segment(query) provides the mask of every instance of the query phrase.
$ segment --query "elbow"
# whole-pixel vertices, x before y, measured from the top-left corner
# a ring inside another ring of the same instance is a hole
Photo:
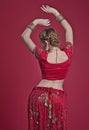
[[[27,28],[21,35],[22,40],[23,39],[27,39],[30,38],[31,32],[30,30],[29,32]]]
[[[25,36],[25,34],[23,32],[21,35],[22,40]]]
[[[27,34],[26,33],[22,33],[21,36],[21,38],[23,38],[27,37]]]
[[[66,33],[73,33],[73,30],[71,26],[70,27],[66,29]]]
[[[29,39],[29,35],[27,34],[22,33],[21,36],[21,37],[23,40],[28,39]]]
[[[21,36],[22,37],[25,35],[22,33]]]
[[[22,33],[21,36],[22,40],[24,36],[23,35]]]
[[[73,32],[73,30],[71,26],[69,26],[68,30],[72,32]]]
[[[70,27],[70,31],[73,32],[73,30],[71,26]]]
[[[71,25],[69,24],[65,27],[65,31],[71,31],[72,33],[73,30]]]
[[[22,34],[21,35],[21,39],[25,41],[26,37]]]

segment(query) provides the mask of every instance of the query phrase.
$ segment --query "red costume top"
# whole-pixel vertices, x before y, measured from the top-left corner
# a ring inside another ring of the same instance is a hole
[[[69,59],[64,62],[60,63],[49,63],[47,60],[48,51],[47,53],[43,48],[39,47],[38,48],[37,44],[34,50],[35,57],[38,59],[40,66],[42,74],[42,79],[55,80],[60,80],[65,78],[68,71],[69,67],[71,63],[72,54],[73,50],[73,46],[72,43],[68,42],[66,42],[64,48],[60,49],[63,51],[65,51],[66,55],[67,53],[68,58]]]

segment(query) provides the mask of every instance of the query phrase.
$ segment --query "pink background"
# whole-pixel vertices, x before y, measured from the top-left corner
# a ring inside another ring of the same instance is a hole
[[[0,87],[0,130],[28,130],[27,111],[27,104],[28,96],[30,93],[32,88],[39,82],[41,78],[41,74],[38,62],[34,57],[29,51],[25,45],[21,38],[21,34],[25,28],[33,19],[38,18],[50,18],[52,22],[52,27],[56,29],[60,35],[63,41],[65,40],[64,29],[61,27],[53,16],[43,13],[40,9],[41,4],[47,4],[57,8],[65,17],[67,19],[68,19],[72,26],[74,31],[74,51],[72,64],[69,72],[64,84],[64,88],[67,92],[68,96],[69,110],[70,130],[89,130],[89,100],[88,102],[89,96],[89,62],[88,58],[89,52],[89,27],[88,29],[89,21],[89,5],[88,0],[76,0],[78,1],[72,0],[16,0],[0,0],[0,11],[1,15],[0,22],[1,22],[0,27],[1,34],[0,35],[0,39],[1,43],[0,48],[0,66],[1,64],[0,71],[1,76],[0,79],[1,82]],[[33,37],[35,43],[40,45],[38,36],[39,32],[44,27],[39,27],[34,30],[32,37]]]

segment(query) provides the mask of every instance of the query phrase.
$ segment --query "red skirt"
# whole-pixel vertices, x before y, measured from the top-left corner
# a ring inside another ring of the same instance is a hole
[[[38,86],[40,87],[34,87],[31,92],[28,99],[28,130],[68,130],[68,108],[66,96],[67,95],[65,91],[63,90],[61,90],[53,88],[44,87]]]

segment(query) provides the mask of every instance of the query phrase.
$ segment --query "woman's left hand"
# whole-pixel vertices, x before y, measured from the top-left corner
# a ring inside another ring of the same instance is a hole
[[[50,24],[50,20],[48,19],[36,19],[33,21],[34,25],[38,25],[49,26]]]

